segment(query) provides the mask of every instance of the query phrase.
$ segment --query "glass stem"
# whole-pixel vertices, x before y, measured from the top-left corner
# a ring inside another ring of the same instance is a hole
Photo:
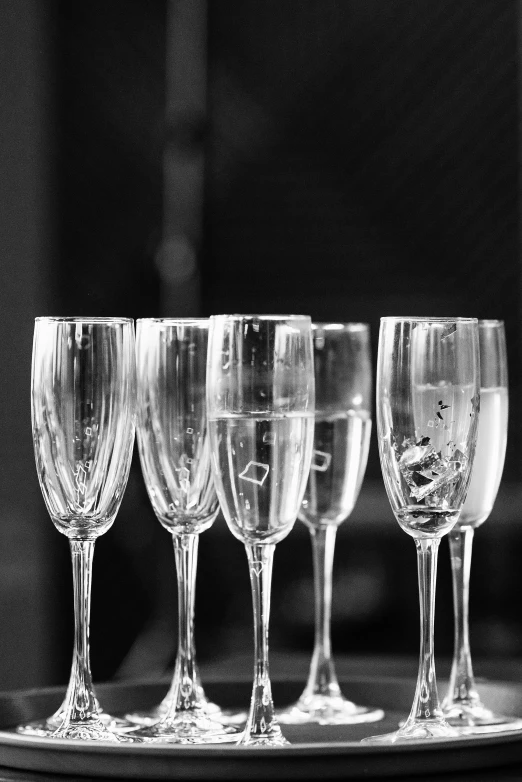
[[[74,598],[74,645],[71,677],[64,702],[60,710],[64,716],[64,723],[75,722],[82,722],[99,719],[99,708],[94,694],[90,667],[89,650],[89,632],[92,574],[92,564],[95,540],[70,540],[70,548],[72,561]]]
[[[449,535],[450,554],[452,573],[454,613],[454,654],[448,692],[443,704],[445,708],[456,704],[469,705],[479,703],[479,696],[475,686],[470,650],[469,637],[469,582],[474,529],[468,525],[454,530]]]
[[[179,536],[172,535],[176,566],[178,590],[178,647],[172,681],[168,692],[161,704],[167,712],[173,705],[173,713],[179,708],[185,708],[177,705],[180,699],[180,687],[179,682],[183,679],[185,663],[187,656],[184,650],[187,643],[191,643],[191,651],[188,657],[191,670],[190,677],[194,684],[194,689],[192,696],[196,698],[197,702],[192,708],[199,707],[204,708],[205,698],[196,659],[194,632],[195,610],[195,594],[199,535],[184,535],[185,538],[193,538],[191,558],[190,563],[185,559],[180,565],[180,560],[182,544],[177,540]],[[190,584],[186,581],[181,586],[180,577],[180,570],[184,570],[185,577],[190,578]],[[182,620],[182,616],[187,616],[186,620]],[[187,542],[184,548],[191,544]],[[188,632],[190,637],[185,637]]]
[[[202,708],[198,691],[198,680],[195,662],[194,639],[194,609],[195,587],[199,538],[197,534],[173,535],[173,542],[177,575],[178,601],[178,647],[173,682],[171,689],[172,696],[166,718],[173,717],[180,711],[192,711]]]
[[[331,650],[331,617],[333,560],[337,526],[330,524],[310,529],[313,555],[315,607],[315,636],[314,649],[307,684],[301,697],[306,698],[314,695],[333,696],[340,696],[340,689],[336,675]]]
[[[245,742],[272,735],[274,730],[279,731],[279,727],[276,723],[269,675],[268,654],[269,647],[268,639],[271,585],[273,559],[275,548],[275,544],[251,544],[246,546],[252,592],[254,624],[255,662],[252,702],[243,738]]]
[[[415,539],[417,551],[420,612],[420,652],[419,669],[416,690],[413,705],[407,722],[442,720],[443,716],[439,701],[436,681],[434,659],[434,632],[435,592],[439,539]]]

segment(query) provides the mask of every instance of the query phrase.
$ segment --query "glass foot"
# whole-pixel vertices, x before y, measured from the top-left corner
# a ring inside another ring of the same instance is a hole
[[[447,722],[451,725],[461,734],[482,734],[486,733],[518,730],[522,730],[522,718],[508,716],[496,713],[486,707],[479,701],[472,704],[455,703],[450,707],[444,708],[444,716]]]
[[[279,725],[275,724],[272,724],[270,731],[262,735],[256,735],[245,731],[237,743],[239,746],[260,747],[271,747],[290,746],[291,744],[283,735]]]
[[[142,739],[136,739],[132,736],[128,734],[119,734],[110,730],[103,724],[101,720],[90,720],[83,722],[73,722],[64,725],[51,734],[51,738],[57,739],[116,742],[139,743]]]
[[[169,703],[162,703],[147,711],[143,711],[133,712],[125,715],[125,722],[133,728],[137,726],[149,727],[156,724],[164,718],[171,708]],[[222,709],[216,704],[210,701],[205,700],[203,707],[204,711],[208,717],[224,725],[239,726],[244,725],[247,718],[247,712],[239,712],[229,709]]]
[[[55,736],[56,732],[62,728],[66,716],[64,711],[60,710],[47,719],[33,721],[17,726],[16,732],[23,735],[46,737]],[[96,724],[100,723],[109,733],[124,733],[135,730],[136,725],[125,718],[116,717],[100,711],[96,720]]]
[[[317,723],[323,725],[368,723],[383,719],[384,713],[382,709],[358,706],[341,695],[334,696],[315,694],[311,696],[303,696],[295,703],[285,709],[277,711],[277,720],[284,724],[294,724]]]
[[[418,740],[428,740],[440,738],[454,738],[460,735],[458,731],[446,722],[447,721],[443,718],[421,720],[409,719],[396,731],[392,733],[368,737],[362,740],[363,743],[382,744],[390,744],[399,743],[403,741]]]
[[[157,743],[196,744],[236,742],[240,736],[238,729],[232,726],[225,726],[219,721],[206,715],[202,710],[180,712],[170,719],[165,716],[154,724],[141,727],[134,731],[130,735],[148,743]]]

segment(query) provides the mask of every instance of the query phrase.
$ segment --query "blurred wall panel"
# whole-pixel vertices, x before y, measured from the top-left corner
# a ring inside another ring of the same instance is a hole
[[[56,533],[46,512],[38,485],[32,446],[30,408],[30,380],[33,324],[35,315],[50,314],[55,266],[53,222],[54,181],[51,174],[53,149],[52,12],[54,3],[41,3],[36,0],[6,0],[0,4],[0,82],[2,86],[0,121],[2,140],[0,147],[0,255],[1,273],[0,296],[1,405],[0,470],[0,689],[34,686],[50,680],[55,674],[52,650],[54,645],[53,570],[54,560],[52,539]]]
[[[318,320],[370,321],[375,356],[381,315],[455,315],[505,319],[509,346],[511,396],[518,399],[521,385],[521,294],[518,237],[518,150],[519,146],[517,42],[518,10],[515,0],[438,0],[386,0],[287,0],[229,0],[225,3],[209,3],[208,50],[209,122],[203,302],[205,311],[301,311]],[[515,481],[521,478],[522,415],[513,404],[505,476]],[[379,479],[376,443],[371,450],[368,474]]]
[[[58,171],[60,186],[59,262],[60,266],[59,288],[63,305],[79,315],[121,315],[133,317],[156,315],[159,295],[157,269],[154,261],[161,239],[163,202],[162,181],[165,104],[165,0],[92,0],[88,3],[56,0],[58,105],[56,118],[60,152]]]
[[[56,166],[59,183],[58,253],[60,308],[72,315],[150,317],[160,315],[160,268],[158,264],[163,228],[163,159],[165,140],[166,29],[167,0],[91,0],[87,3],[56,0],[56,57],[57,97],[56,120],[59,155]],[[167,636],[162,650],[155,629],[174,614],[175,591],[169,579],[174,574],[171,540],[156,520],[148,500],[135,450],[129,481],[114,525],[97,543],[94,557],[91,622],[91,658],[94,679],[110,679],[126,657],[126,671],[143,677],[166,656],[171,656],[172,635]],[[68,676],[72,646],[72,580],[67,541],[55,531],[55,546],[61,560],[56,577],[62,588],[55,609],[60,622],[55,648],[63,682]],[[130,651],[138,634],[144,634],[146,650]]]
[[[54,527],[46,511],[37,480],[31,439],[30,383],[33,319],[39,315],[122,315],[137,317],[159,314],[159,276],[155,260],[161,237],[163,212],[162,163],[164,141],[166,2],[142,0],[93,0],[89,4],[51,0],[8,0],[0,4],[1,143],[0,148],[1,227],[0,346],[2,361],[2,404],[0,448],[0,640],[0,689],[67,682],[70,667],[73,635],[72,582],[68,542]],[[126,495],[115,526],[96,547],[91,631],[93,672],[96,679],[110,678],[157,604],[163,615],[162,585],[149,577],[166,547],[170,565],[173,556],[168,536],[163,537],[147,501],[138,462],[135,458]]]

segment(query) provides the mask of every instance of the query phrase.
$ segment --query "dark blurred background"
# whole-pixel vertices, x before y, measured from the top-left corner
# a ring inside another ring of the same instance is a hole
[[[304,312],[319,320],[366,321],[372,325],[374,359],[381,315],[454,315],[505,319],[508,338],[511,410],[505,476],[493,515],[476,536],[472,569],[471,630],[474,657],[499,660],[522,658],[521,574],[522,420],[518,405],[521,389],[521,295],[519,245],[519,40],[521,6],[513,0],[285,0],[153,0],[92,0],[87,4],[58,0],[7,0],[0,4],[0,194],[0,337],[2,410],[0,452],[0,689],[66,682],[72,650],[72,585],[67,541],[52,527],[37,484],[30,432],[30,365],[33,319],[37,315],[205,316],[217,312]],[[128,486],[115,526],[97,543],[94,564],[91,645],[94,678],[159,676],[171,670],[176,640],[176,586],[171,541],[150,509],[136,454]],[[333,642],[335,655],[417,655],[418,607],[415,549],[393,519],[383,488],[374,438],[364,485],[353,516],[339,530],[334,569]],[[207,666],[232,655],[252,655],[250,586],[244,550],[220,518],[200,541],[196,634],[199,662]],[[300,523],[276,549],[270,644],[273,654],[310,653],[313,639],[313,585],[309,532]],[[452,649],[452,603],[446,540],[440,555],[436,629],[436,654],[448,658]]]

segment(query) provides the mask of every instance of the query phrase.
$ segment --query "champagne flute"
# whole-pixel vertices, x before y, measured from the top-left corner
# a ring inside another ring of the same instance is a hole
[[[315,323],[313,330],[316,406],[313,458],[305,495],[297,517],[309,527],[313,552],[315,599],[315,642],[307,684],[298,701],[276,714],[280,722],[291,724],[314,722],[322,724],[348,724],[377,721],[385,715],[381,709],[358,706],[343,696],[336,676],[330,638],[332,589],[332,571],[335,541],[338,526],[351,514],[359,493],[366,467],[371,429],[371,403],[372,379],[369,326],[361,323]]]
[[[272,565],[275,545],[289,534],[295,522],[305,489],[312,456],[314,417],[314,377],[310,318],[305,316],[220,315],[211,317],[208,355],[207,398],[213,474],[222,511],[232,533],[246,545],[253,600],[255,656],[253,692],[246,727],[239,744],[251,746],[275,746],[288,744],[275,717],[268,666],[268,630]]]
[[[43,317],[36,319],[33,348],[32,373],[32,429],[37,471],[46,507],[57,529],[69,538],[73,570],[75,626],[72,668],[65,700],[55,714],[42,722],[19,726],[19,732],[70,739],[131,741],[113,731],[118,722],[101,710],[94,693],[89,658],[89,625],[93,552],[96,539],[111,527],[120,506],[129,474],[134,438],[135,414],[135,345],[133,320],[123,318],[81,318]]]
[[[474,532],[490,515],[495,501],[503,469],[507,439],[508,397],[507,356],[504,325],[500,320],[479,320],[480,370],[480,389],[481,405],[476,449],[471,479],[462,512],[449,537],[453,590],[455,627],[455,641],[453,662],[448,690],[442,704],[443,711],[447,721],[464,732],[489,732],[493,730],[511,730],[522,728],[522,720],[493,712],[482,703],[475,684],[470,653],[468,616],[470,567]]]
[[[210,707],[201,685],[196,662],[194,639],[194,603],[199,535],[213,525],[218,512],[218,502],[211,475],[205,396],[206,367],[209,319],[142,319],[137,322],[138,421],[137,433],[141,465],[149,497],[158,520],[172,536],[176,564],[178,588],[178,650],[172,684],[164,700],[150,711],[126,715],[128,719],[144,726],[133,734],[149,741],[167,741],[171,743],[204,743],[237,740],[237,729],[225,726],[216,719],[220,709]]]
[[[401,318],[387,317],[381,319],[377,379],[377,417],[378,439],[383,477],[391,507],[401,528],[414,539],[417,551],[421,626],[419,671],[413,704],[408,718],[395,733],[367,738],[369,742],[390,743],[405,740],[458,736],[458,732],[445,719],[439,702],[435,673],[433,634],[437,556],[440,538],[451,531],[460,516],[470,478],[477,434],[479,399],[479,344],[477,320],[472,318]]]

